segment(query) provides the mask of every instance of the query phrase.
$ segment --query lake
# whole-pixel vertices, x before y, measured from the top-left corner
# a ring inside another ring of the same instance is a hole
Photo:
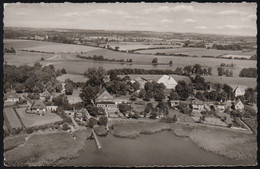
[[[62,165],[67,166],[134,166],[155,166],[153,165],[162,166],[173,166],[210,165],[238,165],[242,163],[241,161],[226,158],[203,150],[193,143],[187,138],[179,137],[168,131],[162,132],[150,135],[142,135],[136,139],[119,138],[115,137],[110,134],[105,137],[98,137],[103,147],[102,152],[98,152],[96,145],[94,140],[87,140],[86,147],[85,145],[84,151],[81,152],[79,157],[66,162]]]

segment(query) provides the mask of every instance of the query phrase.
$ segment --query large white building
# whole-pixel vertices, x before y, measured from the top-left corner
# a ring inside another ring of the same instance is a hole
[[[178,83],[176,82],[174,78],[168,75],[164,75],[156,82],[160,84],[161,83],[163,83],[165,85],[166,89],[175,89],[175,87],[176,87]]]

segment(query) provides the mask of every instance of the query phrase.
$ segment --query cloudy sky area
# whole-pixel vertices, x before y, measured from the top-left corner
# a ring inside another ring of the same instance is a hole
[[[110,30],[129,30],[148,31],[171,32],[183,32],[206,33],[251,36],[256,36],[257,31],[256,22],[256,3],[172,3],[158,3],[154,4],[150,3],[114,3],[100,4],[96,3],[76,4],[69,3],[59,4],[25,4],[18,3],[14,4],[5,4],[4,13],[4,26],[23,27],[48,28],[66,28],[87,29]]]

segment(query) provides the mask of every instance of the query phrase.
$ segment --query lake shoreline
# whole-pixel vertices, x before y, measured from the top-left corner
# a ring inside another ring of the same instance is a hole
[[[249,146],[250,148],[246,147],[249,140],[243,138],[245,134],[249,137],[251,142],[253,138],[254,140],[255,135],[244,133],[236,133],[235,130],[233,135],[231,130],[212,128],[213,127],[197,126],[193,127],[186,124],[176,123],[165,123],[156,122],[152,123],[142,124],[141,123],[130,126],[130,124],[123,123],[121,124],[117,124],[113,127],[112,134],[116,137],[134,139],[138,138],[142,134],[153,134],[159,132],[165,131],[166,130],[172,132],[175,136],[179,137],[183,137],[187,138],[196,145],[206,151],[231,159],[250,161],[257,161],[256,157],[257,149],[257,143],[255,137],[255,142]],[[223,137],[219,136],[223,134]],[[256,146],[254,152],[254,146]],[[209,137],[206,136],[209,135]]]
[[[152,122],[136,122],[122,122],[116,123],[111,126],[110,135],[121,138],[130,139],[135,139],[142,135],[150,135],[164,131],[168,131],[178,137],[184,137],[189,139],[193,144],[206,151],[229,159],[245,161],[249,161],[250,164],[256,162],[256,152],[257,148],[256,139],[254,144],[247,145],[247,142],[252,140],[255,135],[232,133],[232,131],[226,131],[203,126],[192,126],[180,123],[164,123],[156,121]],[[33,137],[29,138],[26,145],[22,147],[16,147],[6,152],[4,157],[9,159],[5,164],[11,166],[39,166],[44,165],[58,166],[63,164],[69,160],[75,159],[79,157],[81,152],[84,151],[90,132],[89,128],[73,132],[71,136],[75,136],[77,140],[69,139],[67,138],[62,145],[67,150],[63,150],[57,145],[51,145],[54,146],[51,152],[48,152],[47,147],[44,143],[39,142],[39,140],[45,140],[40,137],[42,137],[53,140],[51,142],[59,142],[66,136],[70,134],[63,132],[46,133],[36,134],[31,135],[37,135],[37,138]],[[36,152],[30,153],[36,146],[31,144],[37,140],[40,154],[37,158],[33,158]],[[29,153],[24,158],[19,152],[25,151]],[[57,135],[60,133],[60,137],[55,135],[54,139],[52,134]],[[70,146],[75,144],[78,146]],[[61,149],[64,153],[60,153]],[[249,140],[245,139],[249,137]]]

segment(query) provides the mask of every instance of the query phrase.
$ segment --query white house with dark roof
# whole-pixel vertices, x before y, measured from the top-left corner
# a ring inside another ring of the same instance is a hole
[[[166,89],[175,89],[175,87],[176,87],[178,83],[176,82],[174,78],[168,75],[164,75],[156,82],[160,84],[161,83],[163,83],[165,85]]]
[[[240,99],[237,100],[237,102],[236,100],[234,104],[235,110],[240,110],[238,111],[243,110],[244,110],[244,105]]]

